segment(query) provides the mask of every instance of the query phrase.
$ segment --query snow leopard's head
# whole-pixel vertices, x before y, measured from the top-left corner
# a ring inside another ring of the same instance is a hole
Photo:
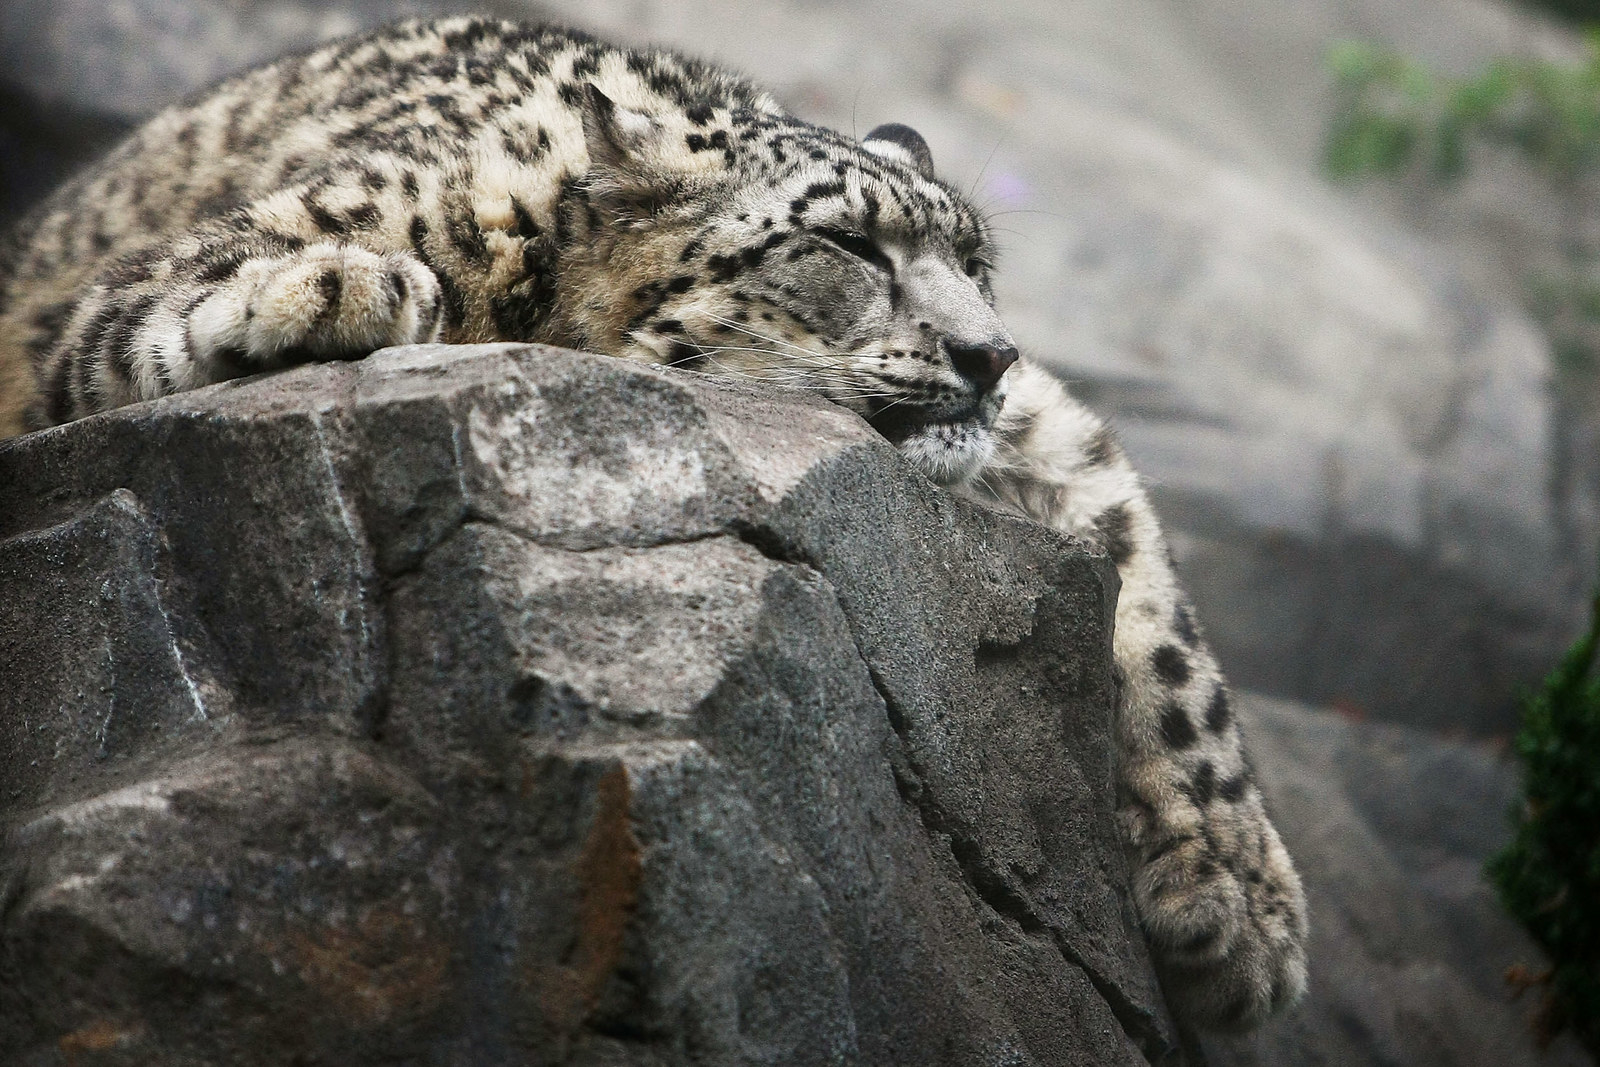
[[[973,475],[994,453],[993,424],[1005,397],[1004,373],[1017,357],[1011,336],[993,308],[989,278],[995,252],[984,220],[959,192],[935,177],[927,143],[907,126],[881,126],[859,142],[770,110],[699,105],[665,113],[633,110],[591,85],[584,110],[589,164],[569,219],[570,236],[558,275],[557,318],[575,343],[620,355],[811,390],[859,413],[932,478],[949,484]]]

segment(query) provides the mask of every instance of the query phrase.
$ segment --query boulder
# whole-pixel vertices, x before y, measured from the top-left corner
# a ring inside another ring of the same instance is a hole
[[[1138,1064],[1181,1060],[1132,912],[1112,814],[1110,625],[1118,582],[1108,560],[1040,528],[957,501],[922,478],[855,416],[811,399],[537,346],[429,346],[213,387],[0,443],[0,1063],[189,1064]]]
[[[1539,949],[1500,907],[1482,874],[1485,861],[1510,838],[1509,814],[1520,795],[1515,767],[1490,746],[1438,739],[1416,729],[1380,723],[1357,723],[1336,714],[1246,693],[1237,703],[1252,742],[1255,765],[1285,841],[1299,864],[1312,916],[1310,992],[1296,1011],[1243,1038],[1207,1038],[1205,1059],[1213,1067],[1345,1067],[1355,1065],[1426,1067],[1582,1067],[1594,1064],[1569,1034],[1543,1049],[1537,1037],[1538,994],[1520,996],[1504,979],[1513,966],[1535,975],[1548,966]]]

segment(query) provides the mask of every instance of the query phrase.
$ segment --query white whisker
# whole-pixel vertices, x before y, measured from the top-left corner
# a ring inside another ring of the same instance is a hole
[[[833,402],[888,401],[879,412],[916,399],[905,390],[871,372],[871,366],[862,367],[863,362],[875,363],[879,357],[853,353],[833,354],[815,351],[740,323],[706,312],[704,318],[772,347],[730,344],[704,344],[693,340],[684,342],[694,347],[693,353],[664,363],[668,368],[700,363],[692,369],[734,380],[758,382],[822,395]],[[775,362],[759,366],[739,366],[721,357],[739,353],[768,357]]]
[[[780,348],[789,350],[796,354],[814,358],[822,357],[825,353],[809,349],[782,338],[762,333],[743,324],[714,315],[707,314],[707,318],[718,324]]]

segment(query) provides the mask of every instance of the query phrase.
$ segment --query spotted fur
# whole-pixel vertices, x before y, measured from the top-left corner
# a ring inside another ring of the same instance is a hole
[[[1010,394],[995,426],[998,445],[993,459],[958,491],[993,506],[1016,512],[1096,544],[1115,561],[1122,583],[1116,612],[1113,648],[1122,683],[1118,725],[1119,807],[1133,865],[1135,900],[1170,998],[1181,1015],[1217,1029],[1248,1029],[1295,999],[1305,990],[1307,921],[1304,896],[1296,871],[1265,809],[1248,760],[1225,682],[1176,579],[1158,521],[1135,472],[1105,423],[1071,398],[1056,379],[1026,361],[1010,372]]]
[[[812,390],[858,412],[934,479],[1100,544],[1123,575],[1114,651],[1125,682],[1118,730],[1120,795],[1141,916],[1175,1003],[1196,1023],[1251,1026],[1304,988],[1304,904],[1294,872],[1253,785],[1223,681],[1173,578],[1153,512],[1110,434],[1046,375],[1018,358],[988,289],[993,250],[985,219],[936,175],[926,142],[906,126],[882,126],[860,142],[794,119],[746,80],[671,54],[620,49],[570,31],[466,18],[404,24],[279,60],[157,116],[105,160],[64,187],[17,231],[0,263],[0,437],[299,361],[357,358],[384,344],[527,339]]]

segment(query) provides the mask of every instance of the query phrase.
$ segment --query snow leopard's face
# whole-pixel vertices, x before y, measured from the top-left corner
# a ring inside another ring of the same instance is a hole
[[[932,478],[956,482],[977,471],[994,452],[992,427],[1005,397],[1004,373],[1016,357],[1013,340],[993,309],[989,280],[994,251],[984,221],[959,193],[934,178],[926,144],[906,127],[881,127],[860,143],[791,119],[760,113],[703,109],[657,116],[628,111],[593,92],[587,119],[592,169],[586,179],[588,203],[562,271],[559,304],[582,344],[615,354],[807,389],[860,413]]]

